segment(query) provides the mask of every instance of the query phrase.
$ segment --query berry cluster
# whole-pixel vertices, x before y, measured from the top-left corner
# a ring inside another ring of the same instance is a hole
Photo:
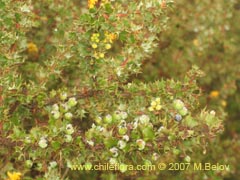
[[[176,99],[175,101],[174,99],[173,105],[176,111],[177,109],[178,113],[178,114],[175,115],[175,120],[179,122],[180,121],[182,120],[182,116],[186,116],[188,112],[188,109],[187,109],[182,101],[178,99]]]
[[[60,102],[60,107],[58,104],[54,104],[52,107],[52,109],[51,113],[53,118],[55,119],[59,119],[61,116],[61,114],[64,114],[63,118],[67,120],[71,120],[73,116],[73,115],[69,110],[75,106],[76,106],[77,102],[76,98],[74,97],[70,98],[69,98],[67,102],[61,103]],[[63,102],[64,101],[67,99],[67,93],[64,92],[60,94],[60,98]]]

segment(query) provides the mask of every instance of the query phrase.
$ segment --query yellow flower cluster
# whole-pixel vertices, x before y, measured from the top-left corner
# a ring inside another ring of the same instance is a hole
[[[90,9],[94,8],[94,7],[98,1],[99,0],[88,0],[88,8]]]
[[[21,176],[22,174],[18,172],[12,172],[14,173],[7,172],[8,178],[7,180],[21,180]]]
[[[91,37],[91,41],[94,42],[92,44],[92,48],[96,49],[98,47],[97,42],[98,44],[100,40],[99,39],[99,35],[100,37],[99,33],[93,33]]]
[[[100,44],[100,47],[104,47],[104,51],[103,49],[102,52],[94,52],[94,57],[97,59],[106,57],[105,56],[105,52],[106,49],[107,50],[111,49],[112,45],[112,44],[117,37],[118,36],[114,33],[110,33],[106,31],[104,34],[104,39],[100,41],[100,34],[98,33],[93,33],[91,37],[91,45],[93,49],[97,49],[99,46]]]
[[[94,56],[96,59],[103,58],[105,57],[105,54],[100,52],[98,52],[100,53],[96,52],[95,51]]]
[[[37,54],[39,50],[38,49],[37,45],[31,42],[32,43],[28,43],[27,45],[27,49],[29,54]]]
[[[108,42],[109,43],[113,43],[114,40],[117,39],[117,34],[113,33],[110,33],[106,31],[104,34],[105,36],[104,42],[107,43]]]
[[[106,50],[111,49],[112,46],[111,45],[113,42],[117,37],[118,36],[114,33],[105,32],[104,36],[105,34],[104,44],[105,42],[105,49],[108,49]]]
[[[162,107],[161,104],[159,96],[158,98],[154,98],[156,99],[152,101],[150,107],[147,109],[150,111],[155,111],[153,110],[157,111],[161,110]]]

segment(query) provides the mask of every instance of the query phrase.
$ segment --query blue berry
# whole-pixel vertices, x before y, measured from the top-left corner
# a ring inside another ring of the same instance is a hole
[[[180,114],[176,114],[175,116],[175,120],[179,122],[182,120],[182,116]]]

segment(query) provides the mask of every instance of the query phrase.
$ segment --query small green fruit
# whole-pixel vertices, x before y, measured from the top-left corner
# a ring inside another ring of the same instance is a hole
[[[151,166],[152,164],[153,163],[149,160],[144,160],[144,165],[147,166]]]
[[[121,135],[125,135],[127,132],[127,128],[125,127],[119,127],[118,129],[118,133]]]
[[[72,136],[67,134],[67,135],[64,136],[64,138],[65,142],[69,143],[72,142]]]
[[[102,120],[102,117],[98,116],[95,118],[95,122],[98,124],[101,124]]]
[[[121,112],[119,111],[115,111],[113,115],[113,121],[115,122],[120,120],[121,118]]]
[[[173,150],[173,154],[175,155],[179,155],[180,154],[180,150],[175,148]]]
[[[24,142],[28,144],[30,144],[32,141],[30,137],[28,136],[26,136]]]
[[[112,117],[110,114],[106,115],[104,118],[104,122],[108,124],[112,123],[113,118]]]
[[[25,162],[25,166],[28,168],[31,168],[33,164],[34,163],[30,160],[26,160]]]
[[[64,115],[64,116],[67,120],[71,120],[73,116],[72,113],[69,112]]]
[[[141,115],[139,119],[141,124],[148,124],[150,120],[149,116],[145,115]]]
[[[121,112],[121,118],[123,119],[127,119],[128,115],[127,112]]]
[[[65,130],[66,134],[70,135],[74,133],[74,129],[72,125],[73,124],[69,124],[67,125]]]
[[[53,111],[51,112],[52,114],[54,119],[59,119],[60,117],[60,112],[58,111]]]
[[[139,138],[136,142],[137,145],[139,150],[143,150],[144,149],[146,144],[144,140],[140,139]]]
[[[55,161],[51,161],[49,164],[49,168],[53,169],[53,168],[57,167],[57,162]]]
[[[68,100],[68,104],[70,107],[74,107],[77,103],[76,99],[77,98],[73,97]]]
[[[124,149],[126,146],[127,145],[125,141],[121,140],[120,141],[119,139],[118,144],[119,149]]]
[[[41,148],[46,148],[48,146],[47,141],[45,138],[41,138],[38,144]]]
[[[173,104],[175,109],[177,110],[181,110],[184,106],[184,104],[181,100],[177,99],[178,100],[174,100]]]
[[[67,99],[67,94],[68,93],[64,92],[60,94],[60,99],[63,101]]]
[[[191,157],[190,156],[186,156],[184,159],[184,161],[189,163],[191,161]]]
[[[185,107],[184,107],[178,112],[183,116],[187,115],[188,111],[189,110]]]

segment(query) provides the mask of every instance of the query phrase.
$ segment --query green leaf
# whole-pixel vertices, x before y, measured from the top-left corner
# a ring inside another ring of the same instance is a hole
[[[61,146],[61,143],[57,141],[53,141],[51,144],[54,150],[58,150]]]
[[[142,129],[142,133],[144,138],[144,140],[150,140],[154,139],[155,135],[154,136],[154,132],[152,128],[153,127],[144,127],[146,128]]]
[[[116,139],[112,138],[107,138],[109,139],[104,139],[104,143],[107,148],[111,148],[115,146],[117,146],[117,142],[118,142]]]
[[[119,39],[122,41],[126,41],[127,39],[128,33],[126,31],[122,31],[119,35]]]
[[[108,14],[110,14],[114,11],[113,10],[110,3],[108,3],[105,5],[105,9]]]

